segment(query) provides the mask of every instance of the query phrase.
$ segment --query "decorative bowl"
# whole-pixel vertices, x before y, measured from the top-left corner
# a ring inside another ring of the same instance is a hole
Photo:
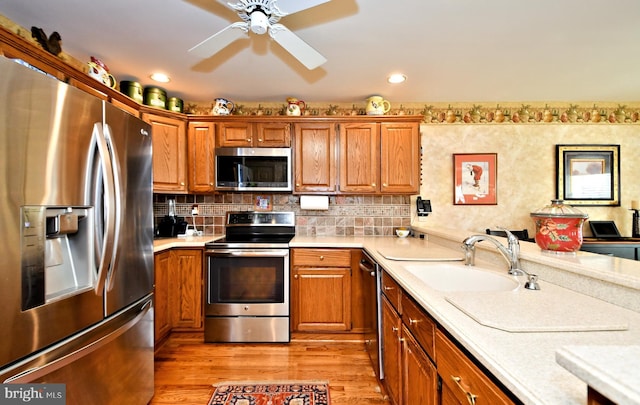
[[[547,206],[540,210],[530,214],[536,226],[535,240],[538,245],[543,251],[560,252],[575,252],[580,249],[583,241],[582,227],[588,215],[568,205],[563,204],[563,200],[552,200],[551,205]]]
[[[401,238],[404,238],[410,235],[410,230],[406,228],[397,228],[395,231],[396,235]]]

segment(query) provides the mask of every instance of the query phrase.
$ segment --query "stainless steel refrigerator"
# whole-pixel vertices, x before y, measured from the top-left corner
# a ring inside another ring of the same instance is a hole
[[[147,404],[154,394],[152,289],[153,277],[152,151],[149,125],[97,98],[9,59],[0,56],[0,383],[66,383],[67,404]]]

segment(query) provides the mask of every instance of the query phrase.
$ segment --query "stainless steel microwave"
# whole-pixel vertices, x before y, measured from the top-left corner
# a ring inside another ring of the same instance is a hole
[[[292,177],[291,148],[215,148],[215,190],[248,191],[292,191]]]

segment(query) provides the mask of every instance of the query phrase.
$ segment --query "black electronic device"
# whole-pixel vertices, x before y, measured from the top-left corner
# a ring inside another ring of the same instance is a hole
[[[419,196],[418,196],[416,201],[417,211],[418,216],[428,216],[432,211],[430,200],[424,200]]]
[[[595,238],[602,239],[621,239],[622,237],[614,221],[591,221],[589,222],[592,233]]]

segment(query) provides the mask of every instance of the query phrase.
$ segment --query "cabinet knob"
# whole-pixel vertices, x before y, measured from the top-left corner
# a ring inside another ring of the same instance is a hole
[[[212,186],[215,184],[211,182],[210,181],[209,185]]]
[[[385,286],[383,287],[385,291],[388,291],[393,290],[393,287]]]
[[[184,182],[180,182],[180,185],[184,186],[186,184]]]
[[[418,323],[420,321],[416,319],[413,319],[409,318],[409,323],[410,325],[414,325]]]
[[[322,254],[320,257],[319,255],[319,260],[324,260],[324,256]]]
[[[387,183],[383,183],[383,187],[387,187]]]
[[[300,187],[300,183],[296,183],[296,187]]]
[[[251,138],[247,138],[246,141],[250,143],[252,141]]]
[[[263,139],[260,139],[259,137],[258,142],[263,142]]]
[[[297,273],[295,276],[294,274],[294,279],[297,279],[298,277]]]
[[[375,187],[376,185],[376,183],[372,183],[371,186]]]

